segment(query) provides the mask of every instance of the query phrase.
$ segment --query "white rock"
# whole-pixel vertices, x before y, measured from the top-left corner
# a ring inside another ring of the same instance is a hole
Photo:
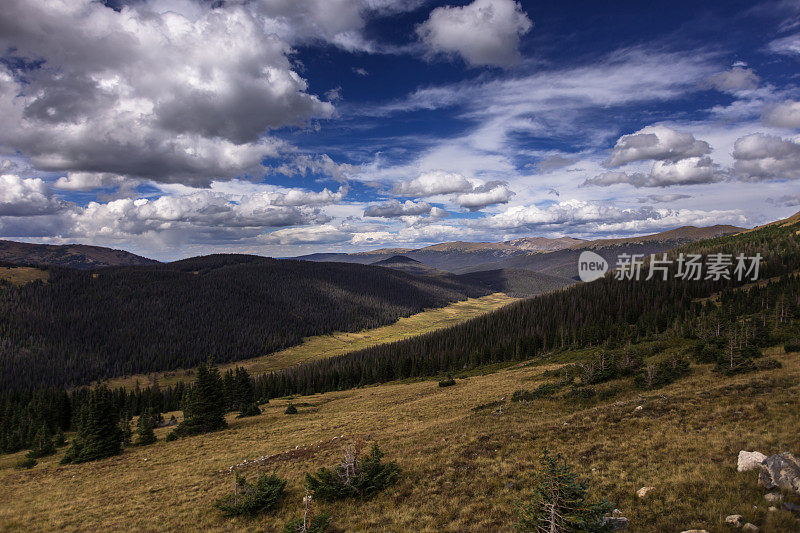
[[[726,525],[727,523],[736,527],[741,527],[744,522],[744,519],[742,515],[730,515],[725,518]]]
[[[642,498],[646,497],[649,492],[655,489],[655,487],[642,487],[637,492],[636,491],[637,497]]]
[[[755,533],[759,531],[759,527],[751,523],[747,523],[743,526],[742,531],[747,531]]]
[[[768,493],[764,495],[765,500],[770,503],[775,503],[779,502],[783,500],[783,495],[779,493]]]
[[[639,411],[643,410],[643,406],[642,405],[638,405],[635,409],[635,411]]]
[[[707,530],[703,530],[693,529],[691,530],[685,530],[680,533],[708,533]]]
[[[767,457],[762,453],[755,451],[752,452],[741,450],[738,455],[737,468],[737,472],[744,472],[761,468],[761,464]]]

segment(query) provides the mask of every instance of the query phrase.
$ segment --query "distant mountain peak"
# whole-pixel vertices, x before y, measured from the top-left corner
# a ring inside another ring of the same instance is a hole
[[[79,244],[52,245],[48,244],[38,244],[4,240],[0,240],[0,262],[19,264],[43,266],[57,266],[81,269],[88,269],[115,266],[138,266],[158,264],[160,262],[122,250],[103,247]]]

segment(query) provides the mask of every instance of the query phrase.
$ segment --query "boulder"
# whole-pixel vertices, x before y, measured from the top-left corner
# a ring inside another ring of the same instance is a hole
[[[775,503],[779,502],[783,500],[783,495],[780,493],[775,492],[771,493],[768,493],[764,495],[765,500],[770,503]]]
[[[642,498],[646,497],[649,492],[655,489],[655,487],[651,487],[647,486],[649,487],[643,487],[639,489],[636,493],[637,497]]]
[[[744,524],[744,519],[742,515],[730,515],[725,518],[726,524],[732,525],[736,527],[740,527]]]
[[[614,531],[621,531],[627,529],[628,525],[628,519],[625,517],[603,517],[603,525],[610,525],[613,532]]]
[[[763,467],[759,475],[759,484],[763,486],[767,489],[779,488],[785,491],[800,494],[800,462],[790,452],[783,452],[783,453],[770,456],[762,462]]]
[[[693,529],[691,530],[686,530],[680,532],[682,533],[708,533],[707,530],[703,530]]]
[[[742,528],[743,531],[746,531],[750,532],[755,533],[759,531],[759,527],[751,523],[746,523]]]
[[[761,464],[767,457],[762,453],[755,451],[750,452],[750,451],[741,450],[738,455],[737,468],[737,472],[744,472],[761,468]]]

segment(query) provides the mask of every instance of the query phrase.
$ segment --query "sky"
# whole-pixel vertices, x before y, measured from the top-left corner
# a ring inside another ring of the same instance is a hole
[[[284,257],[324,251],[347,252],[385,247],[413,248],[446,241],[495,242],[528,236],[596,238],[646,234],[686,225],[730,224],[750,227],[800,212],[800,0],[541,1],[487,0],[444,2],[417,0],[5,0],[0,3],[0,238],[55,244],[75,242],[120,248],[164,261],[210,253],[248,253]]]

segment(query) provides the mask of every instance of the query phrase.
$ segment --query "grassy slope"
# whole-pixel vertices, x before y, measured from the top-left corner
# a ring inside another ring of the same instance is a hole
[[[309,337],[300,345],[260,357],[241,361],[221,366],[222,371],[237,366],[243,366],[253,375],[285,368],[315,358],[334,356],[380,344],[401,340],[457,324],[499,308],[517,300],[502,293],[496,293],[487,296],[459,301],[442,308],[431,309],[403,318],[389,325],[353,333],[338,332],[328,335]],[[193,371],[181,370],[156,374],[161,385],[173,384],[181,380],[188,381],[192,379]],[[143,385],[149,383],[154,374],[125,377],[106,381],[111,386],[134,387],[137,380]]]
[[[251,530],[279,530],[285,520],[300,513],[303,472],[334,463],[340,456],[342,441],[333,437],[364,435],[381,443],[389,458],[396,458],[404,473],[397,485],[370,501],[320,505],[331,513],[333,524],[345,531],[510,531],[515,517],[514,503],[531,495],[530,479],[543,446],[565,454],[597,495],[607,496],[631,521],[631,531],[679,531],[693,527],[725,532],[724,517],[737,512],[766,531],[797,531],[798,521],[786,511],[768,512],[754,473],[740,474],[735,471],[737,453],[741,448],[771,453],[800,450],[800,413],[796,407],[800,380],[800,353],[786,354],[776,347],[767,353],[783,362],[784,368],[730,377],[715,375],[708,366],[694,367],[691,375],[658,391],[634,391],[628,382],[610,382],[597,389],[618,389],[615,396],[589,405],[572,405],[559,398],[522,403],[507,402],[513,390],[534,388],[543,380],[542,371],[555,366],[517,366],[491,374],[460,379],[455,387],[439,388],[434,380],[391,384],[293,399],[301,412],[294,417],[282,414],[289,399],[272,400],[261,417],[232,421],[229,430],[165,444],[166,429],[156,430],[160,441],[151,447],[127,450],[122,456],[85,465],[57,466],[57,456],[27,472],[9,468],[23,453],[0,458],[0,529]],[[252,520],[226,520],[212,506],[213,500],[231,489],[230,465],[269,454],[282,454],[262,468],[289,478],[288,495],[275,514]],[[644,501],[635,498],[635,491],[644,485],[657,487]],[[502,410],[473,408],[503,400]],[[554,361],[590,355],[582,352],[559,355]],[[682,350],[679,340],[669,351]]]
[[[17,286],[21,286],[34,281],[39,280],[46,282],[49,278],[49,271],[31,267],[0,267],[0,279],[7,281]]]

